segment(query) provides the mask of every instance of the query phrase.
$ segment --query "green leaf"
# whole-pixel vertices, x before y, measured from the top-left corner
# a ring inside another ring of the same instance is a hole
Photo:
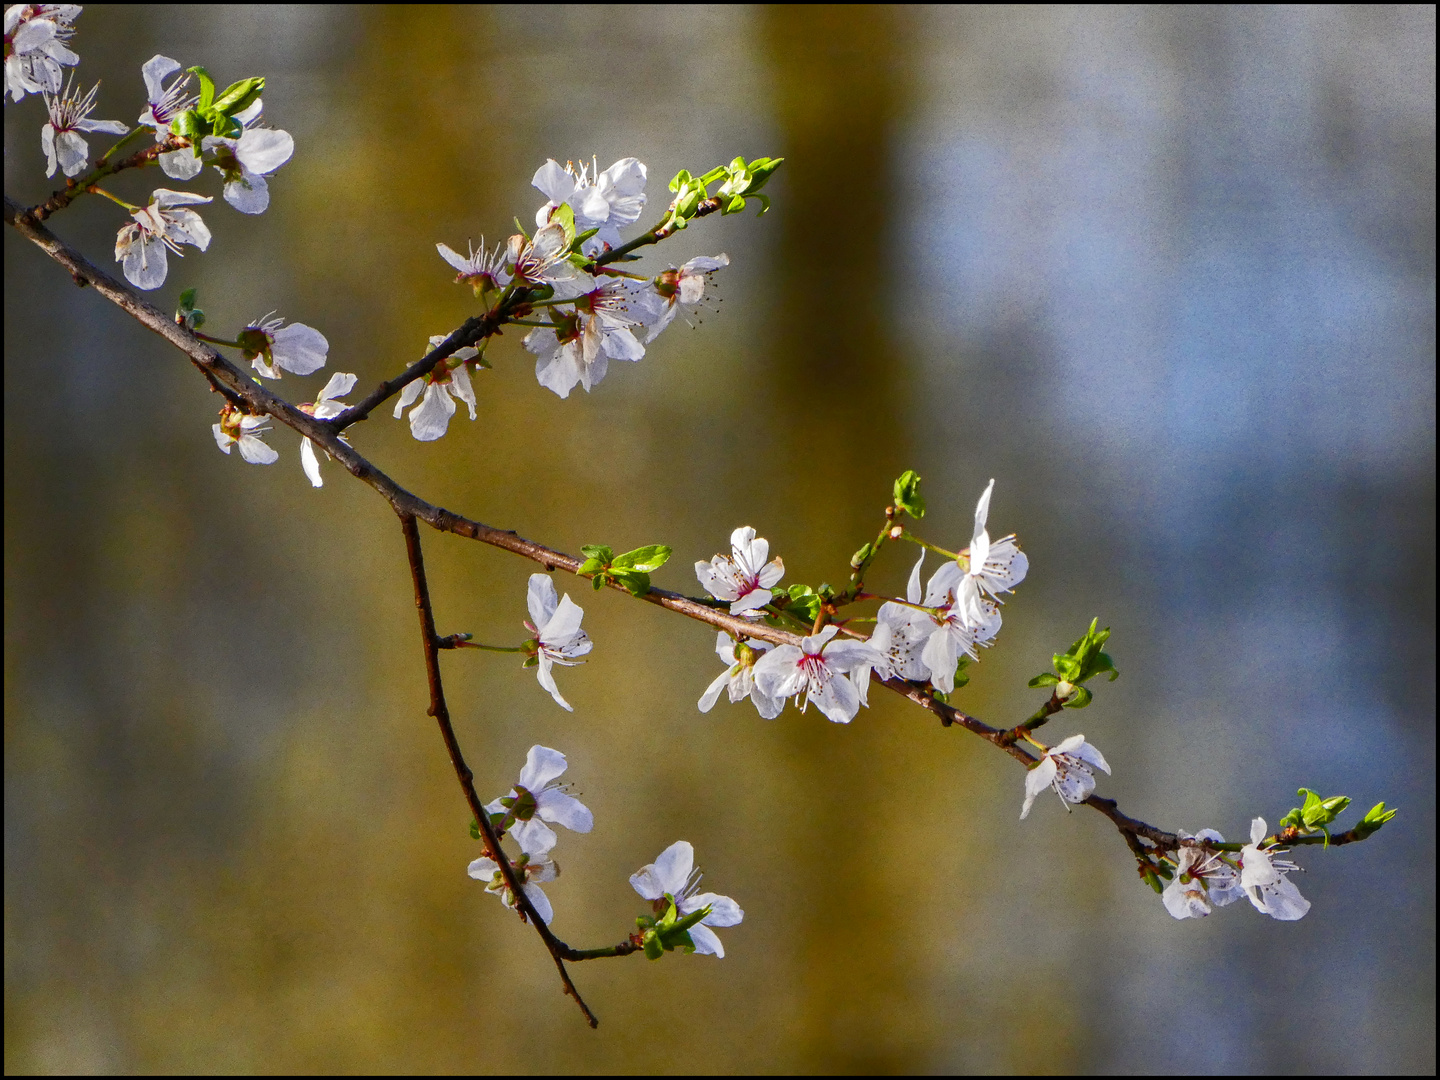
[[[919,492],[920,476],[913,470],[906,470],[893,484],[894,503],[896,507],[912,517],[918,519],[923,518],[926,511],[926,502]]]
[[[211,108],[216,112],[231,116],[242,111],[250,106],[263,90],[266,80],[262,77],[252,77],[234,82],[215,99]]]
[[[1030,679],[1027,685],[1032,688],[1055,686],[1062,680],[1051,672],[1045,672]]]
[[[609,575],[635,596],[644,596],[650,589],[650,582],[648,574],[640,572],[618,570]]]
[[[605,545],[582,545],[581,550],[587,557],[601,561],[604,565],[609,565],[613,559],[613,550],[609,547]]]
[[[647,545],[615,557],[612,564],[616,568],[624,568],[647,573],[652,572],[662,567],[672,554],[672,549],[665,545]]]
[[[690,183],[692,179],[691,175],[688,170],[681,169],[672,179],[669,183],[669,190],[673,192],[679,192],[682,187],[687,187]]]
[[[853,568],[858,569],[873,556],[873,548],[872,544],[867,542],[861,549],[857,550],[850,560],[850,564]]]
[[[1153,869],[1147,868],[1143,874],[1143,879],[1153,890],[1157,895],[1163,893],[1163,887],[1157,874]]]
[[[1391,809],[1387,810],[1385,802],[1381,801],[1373,807],[1355,827],[1354,830],[1359,837],[1365,838],[1377,831],[1398,813],[1398,809]]]
[[[1089,689],[1083,686],[1077,685],[1071,697],[1065,703],[1063,707],[1073,709],[1080,709],[1089,705],[1093,699],[1093,695]]]
[[[799,617],[807,622],[813,622],[819,611],[821,599],[810,586],[801,584],[792,584],[786,593],[787,601],[783,606],[785,610]]]
[[[531,236],[517,216],[513,219],[517,232],[525,238],[527,242],[531,240]]]
[[[659,960],[665,951],[664,946],[659,936],[654,930],[650,930],[643,936],[643,950],[647,958],[651,960]]]
[[[954,678],[954,688],[957,690],[967,685],[970,680],[970,677],[966,669],[970,661],[968,657],[961,656],[958,660]]]
[[[604,585],[606,580],[609,575],[605,573],[598,573],[591,579],[593,591],[599,591]]]
[[[195,74],[200,85],[200,91],[195,108],[202,116],[206,116],[210,113],[215,93],[215,82],[206,69],[200,66],[195,66],[186,70],[190,73]]]
[[[549,224],[559,223],[563,228],[567,246],[573,245],[576,237],[575,221],[573,208],[567,203],[562,203],[551,212]]]
[[[478,823],[473,817],[469,827],[471,839],[479,840],[481,835]]]

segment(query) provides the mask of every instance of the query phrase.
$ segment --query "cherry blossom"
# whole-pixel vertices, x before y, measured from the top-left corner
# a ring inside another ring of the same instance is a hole
[[[537,355],[536,374],[538,382],[564,399],[578,383],[588,392],[605,377],[610,358],[634,361],[643,358],[644,348],[629,329],[634,322],[624,315],[626,290],[623,282],[611,280],[598,284],[589,275],[577,274],[573,279],[556,283],[555,298],[574,300],[573,313],[551,308],[553,328],[543,327],[532,330],[523,341],[524,347]]]
[[[761,690],[754,676],[754,665],[761,655],[773,647],[770,643],[754,640],[738,643],[728,634],[722,631],[717,634],[716,653],[728,669],[713,681],[698,702],[699,711],[708,713],[718,699],[721,691],[728,688],[730,702],[736,703],[750,696],[763,719],[774,719],[784,707],[784,698],[771,698]]]
[[[165,79],[181,71],[182,65],[173,59],[158,54],[142,65],[142,74],[147,90],[147,105],[139,117],[139,123],[154,130],[156,143],[163,143],[172,137],[171,126],[173,121],[196,103],[196,98],[188,94],[190,79],[189,73],[182,73],[172,80],[168,87],[163,84]],[[159,161],[162,171],[172,179],[191,180],[202,170],[202,162],[193,149],[188,147],[160,154]]]
[[[261,437],[268,430],[268,417],[249,415],[228,404],[221,414],[220,422],[211,426],[219,449],[228,455],[233,447],[238,446],[241,456],[248,462],[254,464],[272,464],[279,458],[278,452],[266,444]]]
[[[601,173],[596,161],[590,165],[569,163],[563,168],[553,159],[548,160],[532,178],[533,185],[547,196],[547,203],[536,212],[537,226],[549,225],[555,210],[562,204],[568,204],[573,210],[577,231],[600,230],[584,246],[589,255],[620,245],[619,227],[632,224],[639,218],[647,199],[643,191],[647,177],[647,168],[634,157],[620,159]]]
[[[328,419],[341,414],[348,407],[338,399],[353,390],[358,378],[355,374],[337,372],[332,375],[315,402],[298,406],[300,410],[321,419]],[[313,441],[307,436],[302,438],[301,451],[302,468],[314,487],[324,486]],[[348,442],[343,434],[338,437]],[[327,461],[331,456],[326,452]]]
[[[638,291],[634,299],[635,307],[647,329],[645,344],[650,343],[669,325],[683,307],[687,312],[702,304],[706,284],[713,273],[729,264],[729,256],[723,253],[715,257],[695,257],[677,269],[672,268],[660,274]]]
[[[1098,768],[1109,774],[1111,770],[1100,751],[1086,742],[1083,736],[1077,734],[1044,751],[1039,763],[1027,772],[1025,780],[1025,796],[1021,817],[1022,821],[1027,817],[1037,796],[1047,787],[1053,788],[1064,803],[1081,803],[1090,796],[1096,786],[1092,768]]]
[[[514,276],[526,285],[541,286],[571,279],[577,273],[569,261],[569,244],[564,227],[558,222],[540,228],[532,241],[519,234],[511,236],[507,246],[507,263],[513,267]]]
[[[1179,834],[1182,839],[1198,842],[1193,844],[1182,844],[1177,853],[1175,873],[1162,892],[1162,900],[1168,912],[1176,919],[1204,917],[1210,913],[1212,905],[1225,906],[1242,896],[1238,872],[1221,852],[1207,850],[1203,842],[1224,843],[1223,835],[1212,829],[1203,829],[1193,837],[1183,831]]]
[[[1267,834],[1266,820],[1257,817],[1251,821],[1251,843],[1242,847],[1241,858],[1240,886],[1256,909],[1280,921],[1294,921],[1303,917],[1312,907],[1287,876],[1300,868],[1292,862],[1272,857],[1286,852],[1279,845],[1261,846]]]
[[[448,360],[440,363],[426,375],[409,383],[404,388],[392,413],[396,419],[423,394],[423,400],[410,412],[409,421],[413,437],[420,441],[435,441],[447,433],[449,421],[456,411],[455,399],[466,402],[471,420],[476,419],[476,402],[469,371],[479,354],[477,349],[467,346],[456,350]],[[446,335],[431,335],[427,355],[446,340]]]
[[[735,529],[731,537],[732,552],[730,556],[715,555],[710,562],[696,561],[695,567],[699,583],[716,598],[731,602],[730,614],[750,614],[768,605],[773,597],[772,588],[784,574],[783,560],[778,556],[767,563],[768,540],[757,537],[754,528],[746,526]]]
[[[922,612],[889,601],[877,611],[876,626],[867,643],[881,656],[883,662],[878,664],[861,664],[851,673],[850,678],[858,693],[862,705],[868,706],[868,692],[872,669],[882,681],[897,678],[921,681],[929,679],[929,670],[919,657],[927,639],[926,626],[915,621],[917,616],[924,617]]]
[[[47,158],[46,177],[53,176],[58,166],[66,176],[75,176],[85,169],[89,156],[89,147],[81,133],[125,134],[130,128],[118,121],[103,121],[87,119],[95,106],[95,98],[99,88],[99,83],[83,96],[71,87],[58,97],[46,92],[44,96],[50,120],[42,127],[42,148]]]
[[[5,90],[16,103],[28,93],[58,93],[62,84],[62,66],[78,65],[79,56],[69,49],[67,43],[74,31],[73,22],[83,9],[79,4],[18,4],[7,7],[4,18],[5,72]]]
[[[575,666],[582,662],[574,658],[590,653],[594,645],[580,627],[584,611],[566,595],[558,599],[553,581],[546,574],[536,573],[529,578],[527,602],[531,619],[524,624],[536,636],[534,646],[539,668],[537,675],[541,686],[550,693],[556,702],[570,712],[574,708],[560,695],[552,673],[552,665]]]
[[[984,624],[989,616],[986,610],[986,596],[998,599],[1000,593],[1010,591],[1025,578],[1028,568],[1028,558],[1018,547],[1014,533],[992,543],[986,527],[990,502],[995,482],[993,477],[976,506],[974,534],[968,552],[967,566],[957,594],[968,621],[977,626]]]
[[[271,318],[275,313],[271,312],[248,324],[237,336],[243,355],[263,377],[275,379],[281,378],[280,369],[299,375],[310,375],[325,365],[328,353],[328,340],[317,329],[295,322],[286,327],[282,318]]]
[[[505,270],[504,245],[497,245],[492,254],[486,252],[483,236],[478,250],[471,244],[469,258],[464,257],[443,243],[437,243],[436,247],[440,255],[457,271],[456,283],[470,284],[476,297],[482,296],[485,292],[500,289],[509,284],[512,276]]]
[[[694,869],[694,852],[691,844],[681,839],[664,850],[654,863],[647,865],[630,877],[630,883],[644,899],[652,901],[656,912],[664,912],[668,904],[667,896],[673,900],[680,914],[684,916],[709,907],[711,912],[688,930],[696,953],[715,955],[722,959],[725,954],[721,941],[711,928],[735,926],[743,922],[744,912],[733,899],[715,893],[696,893],[702,875]]]
[[[162,285],[168,272],[167,249],[181,256],[180,244],[190,244],[204,251],[210,242],[211,234],[198,213],[184,207],[211,202],[212,198],[166,189],[155,189],[150,206],[133,211],[133,220],[119,230],[115,253],[116,260],[122,263],[125,278],[141,290],[154,290]]]
[[[867,643],[850,639],[833,641],[839,629],[832,625],[821,630],[819,634],[804,638],[799,645],[783,644],[768,652],[755,666],[755,679],[762,693],[771,698],[783,699],[804,694],[804,702],[796,702],[803,712],[811,701],[832,722],[850,723],[861,705],[860,695],[846,674],[863,666],[875,667],[885,663],[884,657]]]
[[[544,822],[553,822],[579,833],[588,833],[593,827],[593,816],[590,810],[567,792],[557,779],[568,767],[564,753],[536,744],[528,750],[526,763],[509,795],[496,800],[484,807],[489,814],[506,814],[514,820],[507,832],[526,850],[550,850],[556,843],[556,835]]]
[[[559,868],[548,856],[556,840],[555,834],[545,829],[545,834],[537,833],[527,834],[528,844],[521,843],[522,855],[511,864],[523,892],[538,916],[547,924],[553,920],[553,908],[539,884],[553,880],[559,875]],[[468,876],[487,883],[484,891],[497,895],[508,908],[517,907],[516,899],[506,883],[498,863],[488,857],[481,857],[471,862],[467,869]]]
[[[978,646],[990,643],[1001,628],[1001,617],[995,603],[983,597],[973,609],[961,603],[958,595],[963,589],[961,573],[956,563],[947,560],[932,576],[927,586],[922,605],[927,611],[911,609],[908,617],[898,611],[892,611],[890,618],[897,625],[905,624],[908,632],[923,641],[921,660],[934,687],[947,694],[953,691],[956,668],[961,654],[978,660]],[[918,603],[920,570],[927,553],[923,550],[913,570],[907,590],[907,599],[912,603]]]
[[[216,168],[224,178],[223,198],[234,208],[245,214],[261,214],[268,208],[269,200],[267,177],[287,162],[294,153],[294,139],[287,131],[256,126],[263,110],[262,99],[256,99],[248,108],[233,117],[245,127],[243,132],[238,138],[207,136],[202,140],[202,149],[210,155]]]

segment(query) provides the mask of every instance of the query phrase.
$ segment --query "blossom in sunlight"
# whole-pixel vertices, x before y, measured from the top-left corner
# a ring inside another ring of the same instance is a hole
[[[986,597],[998,599],[1000,593],[1009,591],[1023,580],[1028,570],[1028,558],[1019,548],[1013,533],[992,543],[986,527],[991,496],[995,482],[993,478],[977,503],[973,536],[968,551],[967,564],[956,593],[967,619],[974,625],[982,625],[989,616],[986,610]]]
[[[88,93],[82,94],[71,86],[58,96],[45,92],[44,97],[50,118],[41,130],[42,148],[47,158],[46,177],[53,176],[58,167],[66,176],[76,176],[88,165],[89,147],[82,133],[125,134],[130,128],[118,121],[88,120],[95,106],[95,98],[99,88],[98,82]]]
[[[171,137],[171,123],[196,103],[197,99],[189,94],[190,75],[181,71],[182,65],[173,59],[158,54],[142,65],[142,75],[147,89],[147,105],[139,117],[139,123],[154,130],[156,143],[163,143]],[[159,163],[163,172],[172,179],[191,180],[200,173],[203,164],[193,148],[187,147],[159,155]],[[163,80],[176,74],[167,87]]]
[[[538,916],[547,924],[554,918],[552,905],[540,887],[540,883],[551,881],[558,877],[559,869],[548,855],[556,840],[555,834],[545,829],[545,834],[535,833],[528,835],[529,844],[521,842],[522,856],[511,863],[517,881]],[[486,883],[485,890],[498,896],[507,907],[517,907],[516,899],[505,881],[499,865],[489,857],[481,857],[471,862],[467,869],[468,876]]]
[[[300,410],[321,419],[328,419],[341,414],[348,406],[338,400],[353,389],[357,381],[357,375],[337,372],[332,375],[315,402],[298,406]],[[302,468],[314,487],[323,486],[317,454],[312,440],[308,436],[302,438],[301,451]],[[348,442],[343,434],[338,437]],[[327,461],[331,456],[326,452]]]
[[[574,710],[559,692],[552,673],[552,665],[575,666],[582,662],[575,658],[589,653],[594,645],[580,627],[584,611],[566,595],[558,599],[553,581],[546,574],[536,573],[529,578],[527,602],[531,619],[524,624],[535,636],[535,653],[539,669],[537,675],[541,686],[551,694],[555,701],[568,711]]]
[[[279,379],[281,369],[300,375],[312,374],[325,365],[328,353],[328,340],[317,329],[295,322],[286,327],[282,318],[270,318],[276,313],[271,313],[246,325],[237,337],[243,355],[263,377]]]
[[[539,168],[531,181],[547,198],[548,202],[536,212],[536,225],[548,225],[556,208],[567,203],[573,212],[577,231],[600,230],[584,246],[587,253],[592,255],[620,245],[619,228],[637,221],[646,201],[644,190],[647,177],[646,166],[631,156],[618,161],[602,172],[597,163],[575,165],[572,161],[563,168],[552,158]]]
[[[224,178],[223,198],[236,209],[246,214],[261,214],[268,208],[269,200],[267,177],[287,162],[294,153],[294,139],[287,131],[257,126],[263,108],[262,99],[257,99],[234,117],[245,129],[239,137],[206,136],[202,141],[202,149],[211,156],[214,165]]]
[[[704,299],[705,289],[711,275],[729,264],[729,256],[723,253],[715,257],[695,257],[677,269],[673,268],[663,272],[639,289],[634,298],[634,307],[647,328],[646,343],[653,341],[683,309],[687,313],[700,305]]]
[[[754,665],[761,655],[773,647],[770,643],[754,640],[749,640],[739,644],[725,631],[717,633],[716,653],[728,669],[713,681],[699,700],[698,707],[701,712],[709,712],[719,697],[722,690],[728,690],[730,702],[736,703],[750,697],[763,718],[772,719],[780,714],[785,699],[770,697],[761,690],[754,676]]]
[[[16,4],[6,8],[4,17],[5,71],[5,90],[16,103],[28,93],[56,93],[61,89],[63,77],[62,66],[78,65],[79,56],[69,49],[67,42],[74,33],[73,21],[81,12],[82,6],[70,4]]]
[[[470,284],[477,298],[485,292],[504,288],[511,281],[511,275],[505,269],[504,245],[499,245],[490,253],[486,252],[483,236],[478,250],[471,244],[469,257],[464,257],[443,243],[437,243],[436,247],[441,257],[457,271],[456,283]]]
[[[963,585],[957,565],[948,559],[932,576],[921,601],[919,583],[920,571],[927,553],[923,550],[913,570],[907,588],[907,600],[929,610],[907,609],[893,603],[890,618],[896,625],[905,625],[908,634],[922,642],[920,660],[935,688],[947,694],[953,691],[958,659],[963,655],[978,660],[978,646],[989,644],[1000,630],[1002,620],[996,604],[984,597],[974,609],[962,604],[959,598]]]
[[[458,348],[447,360],[440,363],[430,372],[406,385],[395,405],[393,416],[399,419],[405,409],[423,396],[421,403],[410,412],[409,421],[413,437],[420,441],[435,441],[447,433],[449,421],[456,411],[455,399],[465,402],[472,420],[476,419],[476,401],[469,372],[480,353],[473,346]],[[426,355],[446,340],[446,335],[431,335]]]
[[[532,241],[519,234],[511,236],[507,246],[507,264],[513,268],[514,276],[526,285],[543,286],[574,278],[576,271],[569,261],[568,244],[564,227],[557,222],[538,229]]]
[[[278,452],[266,444],[261,436],[271,429],[267,426],[268,417],[249,415],[228,404],[221,414],[220,422],[211,426],[219,449],[228,455],[233,447],[238,446],[241,456],[248,462],[254,464],[272,464],[278,459]]]
[[[1176,919],[1204,917],[1210,913],[1212,905],[1225,906],[1244,895],[1239,885],[1239,873],[1222,852],[1206,850],[1203,842],[1223,843],[1223,836],[1213,829],[1204,829],[1192,837],[1182,831],[1179,837],[1203,843],[1183,844],[1177,852],[1175,874],[1162,892],[1162,900],[1168,912]]]
[[[560,824],[575,832],[586,833],[593,828],[593,816],[590,810],[565,790],[567,786],[558,782],[558,778],[568,767],[564,753],[538,745],[531,746],[517,783],[508,795],[485,806],[489,814],[504,813],[514,818],[508,832],[526,850],[550,850],[556,842],[556,835],[544,822]]]
[[[185,207],[211,202],[212,198],[158,188],[153,192],[151,205],[134,211],[131,221],[118,230],[115,258],[121,263],[125,277],[138,288],[151,291],[163,284],[168,271],[167,249],[181,256],[180,244],[190,244],[204,251],[211,240],[211,234],[198,213]]]
[[[1021,816],[1022,820],[1027,817],[1037,796],[1048,787],[1053,788],[1064,803],[1080,803],[1089,797],[1096,785],[1092,768],[1097,768],[1109,774],[1111,770],[1100,751],[1086,742],[1083,736],[1077,734],[1044,751],[1039,763],[1027,772],[1025,780],[1025,797]]]
[[[578,383],[588,392],[605,377],[610,358],[634,361],[644,357],[644,348],[630,331],[631,320],[624,315],[625,285],[617,280],[597,284],[589,275],[577,274],[573,279],[556,283],[555,297],[574,300],[573,312],[565,312],[556,307],[550,309],[554,328],[544,327],[533,329],[524,340],[524,347],[537,355],[536,374],[538,382],[564,399]]]
[[[1300,919],[1308,912],[1311,906],[1287,875],[1300,869],[1294,862],[1273,858],[1277,854],[1284,854],[1285,850],[1276,845],[1261,846],[1267,833],[1267,824],[1263,818],[1254,818],[1251,827],[1251,843],[1242,848],[1241,857],[1240,886],[1256,909],[1278,920],[1293,921]]]
[[[846,675],[860,667],[874,667],[884,663],[884,657],[866,642],[848,639],[834,641],[839,628],[832,625],[821,630],[819,634],[804,638],[799,645],[781,644],[765,655],[755,666],[755,677],[760,690],[769,697],[783,700],[790,697],[804,695],[804,700],[797,703],[803,712],[812,701],[822,713],[834,722],[847,723],[853,719],[862,703],[859,693]]]
[[[734,530],[731,537],[732,552],[730,556],[716,555],[709,562],[697,561],[695,567],[699,583],[717,599],[729,601],[731,614],[747,614],[755,612],[769,604],[773,597],[772,588],[784,574],[783,560],[778,556],[766,563],[769,550],[768,540],[757,537],[754,528],[746,526]]]
[[[696,893],[702,875],[694,869],[694,852],[691,843],[681,840],[668,847],[656,860],[630,877],[630,883],[644,899],[652,901],[656,912],[664,912],[668,904],[667,896],[674,901],[681,917],[709,907],[711,912],[688,931],[697,953],[724,957],[724,947],[712,928],[736,926],[742,922],[745,913],[732,898],[712,893]]]

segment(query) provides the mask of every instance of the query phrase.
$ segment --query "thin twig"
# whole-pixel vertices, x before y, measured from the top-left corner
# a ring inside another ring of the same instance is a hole
[[[590,955],[583,955],[555,937],[531,903],[501,846],[500,840],[474,788],[473,773],[465,761],[449,715],[439,664],[439,651],[444,640],[437,635],[415,516],[401,513],[400,518],[414,587],[431,702],[428,714],[436,719],[453,767],[480,832],[487,854],[496,864],[523,918],[534,927],[547,947],[561,977],[564,992],[574,999],[592,1028],[598,1027],[598,1019],[589,1008],[572,982],[563,962],[568,958],[589,959],[603,950],[586,950]],[[607,955],[623,955],[639,948],[621,945]]]

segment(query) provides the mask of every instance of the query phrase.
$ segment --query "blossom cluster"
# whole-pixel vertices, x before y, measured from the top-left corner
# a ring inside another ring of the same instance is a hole
[[[1173,875],[1161,894],[1165,908],[1175,919],[1198,918],[1210,914],[1213,906],[1225,906],[1244,895],[1258,911],[1282,921],[1294,921],[1304,917],[1311,906],[1288,876],[1299,869],[1294,863],[1275,856],[1286,853],[1278,844],[1266,844],[1267,823],[1258,817],[1252,820],[1250,841],[1235,858],[1214,846],[1225,843],[1222,835],[1213,829],[1204,829],[1193,836],[1181,832],[1182,843],[1176,854]]]
[[[977,647],[992,643],[1001,626],[1000,594],[1009,592],[1025,578],[1029,562],[1012,534],[992,542],[986,527],[994,482],[992,478],[977,504],[970,547],[945,562],[931,577],[923,593],[920,585],[925,549],[911,572],[905,601],[888,601],[879,608],[874,633],[866,640],[844,635],[836,625],[826,626],[796,644],[773,647],[758,641],[735,642],[722,633],[716,650],[728,669],[702,696],[699,709],[707,712],[727,686],[732,703],[750,697],[765,718],[777,716],[785,699],[793,697],[802,710],[812,702],[832,721],[847,723],[867,704],[870,679],[927,682],[942,694],[953,692],[959,658],[978,659]],[[731,614],[760,619],[772,603],[785,566],[779,557],[766,562],[770,546],[747,525],[731,534],[731,553],[696,564],[697,579],[714,598],[729,602]]]
[[[558,780],[569,766],[564,753],[537,744],[531,747],[518,779],[507,794],[484,806],[498,837],[509,835],[521,849],[519,857],[509,861],[513,876],[535,913],[548,925],[554,917],[553,905],[540,885],[556,880],[561,869],[551,856],[559,837],[550,825],[560,825],[576,833],[589,833],[594,825],[593,813]],[[693,846],[682,840],[671,845],[655,860],[630,877],[631,885],[660,914],[673,905],[679,917],[700,915],[678,931],[689,936],[679,943],[698,953],[724,957],[724,947],[713,929],[739,925],[744,913],[731,897],[698,892],[700,874],[695,870]],[[473,860],[466,869],[470,877],[486,882],[486,891],[498,895],[506,906],[514,908],[518,903],[498,861],[488,855]],[[669,939],[661,947],[672,947],[678,942]],[[662,935],[666,924],[658,923]]]

